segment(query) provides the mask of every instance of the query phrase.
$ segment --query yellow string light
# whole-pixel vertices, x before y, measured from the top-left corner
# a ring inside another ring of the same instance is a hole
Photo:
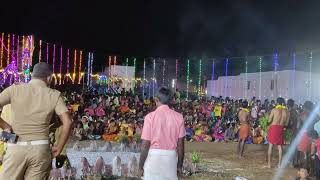
[[[39,64],[41,61],[41,56],[42,44],[42,40],[40,40],[39,45]]]
[[[1,50],[0,63],[1,67],[3,67],[3,52],[4,46],[3,48],[4,42],[4,33],[2,33],[1,40],[2,41],[1,46]]]
[[[76,65],[77,61],[76,63],[77,58],[76,60],[77,51],[75,49],[74,51],[74,68],[72,78],[73,76],[73,83],[74,83],[76,75]]]
[[[79,85],[81,81],[81,76],[82,72],[81,74],[82,59],[82,51],[80,51],[80,57],[79,70],[78,74],[79,78],[78,83]]]
[[[7,49],[7,67],[9,65],[10,61],[10,34],[8,34],[8,38]]]

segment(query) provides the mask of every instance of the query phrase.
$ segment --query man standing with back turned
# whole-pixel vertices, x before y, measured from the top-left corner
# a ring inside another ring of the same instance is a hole
[[[48,64],[44,63],[39,63],[34,66],[32,76],[32,80],[27,84],[23,84],[12,86],[4,90],[0,95],[0,106],[2,107],[10,103],[12,107],[12,127],[0,118],[0,127],[6,131],[15,133],[18,137],[17,143],[8,143],[7,151],[4,157],[3,169],[0,173],[0,180],[21,180],[25,179],[40,180],[47,179],[49,175],[51,167],[51,154],[55,157],[60,154],[68,138],[72,122],[67,109],[59,92],[48,87],[51,81],[52,73]],[[57,146],[52,147],[50,152],[49,137],[49,124],[53,113],[58,114],[63,125],[63,129]]]
[[[285,105],[285,101],[283,98],[279,97],[277,100],[277,104],[275,108],[271,111],[269,118],[269,123],[271,123],[271,125],[269,128],[268,132],[268,136],[267,138],[269,143],[268,154],[268,168],[271,168],[271,164],[272,154],[273,145],[277,145],[278,146],[279,156],[278,167],[281,167],[282,155],[282,147],[284,144],[284,128],[288,125],[289,115],[288,109],[287,109]]]
[[[154,99],[157,106],[156,110],[150,113],[145,117],[142,135],[142,147],[139,165],[140,175],[144,174],[144,180],[177,180],[177,173],[181,175],[184,156],[184,140],[185,132],[184,121],[182,115],[172,110],[168,107],[171,97],[171,90],[165,87],[161,87],[158,91]],[[176,157],[178,152],[178,158]]]

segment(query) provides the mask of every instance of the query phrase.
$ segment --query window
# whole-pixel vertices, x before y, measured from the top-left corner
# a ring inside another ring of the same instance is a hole
[[[273,90],[274,88],[274,80],[271,80],[271,84],[270,89]]]
[[[250,90],[250,86],[251,82],[249,81],[247,81],[247,90]]]

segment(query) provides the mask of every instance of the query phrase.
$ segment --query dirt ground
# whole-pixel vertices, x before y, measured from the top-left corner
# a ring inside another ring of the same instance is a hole
[[[266,160],[266,156],[268,145],[246,145],[244,154],[245,158],[241,160],[238,157],[235,153],[238,144],[235,142],[226,143],[190,142],[185,143],[186,159],[190,159],[192,152],[198,152],[200,155],[200,166],[205,168],[205,172],[196,174],[189,177],[181,178],[184,180],[232,180],[237,176],[245,178],[249,180],[271,180],[276,170],[276,168],[269,169],[265,167],[267,164]],[[286,168],[282,180],[293,180],[297,175],[297,170],[292,168]],[[277,148],[274,148],[272,163],[273,167],[277,167],[277,153]],[[81,144],[87,146],[89,145],[89,141],[82,141]],[[102,141],[98,141],[98,146],[103,146],[104,142]],[[74,142],[69,142],[68,145],[70,149],[73,146]]]
[[[208,167],[209,172],[205,173],[201,173],[184,179],[206,179],[211,180],[228,179],[233,179],[238,176],[243,177],[250,180],[270,180],[275,172],[277,168],[268,169],[265,167],[267,165],[266,158],[267,149],[268,145],[246,145],[245,152],[245,159],[240,160],[235,154],[237,145],[237,143],[199,143],[194,142],[186,144],[186,154],[187,158],[190,157],[190,153],[195,151],[200,153],[201,159],[201,164]],[[285,180],[290,180],[294,179],[297,175],[297,170],[292,168],[286,168],[283,178]],[[276,167],[278,158],[277,154],[275,147],[272,163],[273,161],[273,167]]]

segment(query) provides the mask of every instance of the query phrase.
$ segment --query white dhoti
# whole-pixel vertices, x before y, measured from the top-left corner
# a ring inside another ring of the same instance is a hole
[[[172,150],[171,150],[150,149],[145,163],[144,166],[144,180],[177,180],[177,155],[176,151]]]

